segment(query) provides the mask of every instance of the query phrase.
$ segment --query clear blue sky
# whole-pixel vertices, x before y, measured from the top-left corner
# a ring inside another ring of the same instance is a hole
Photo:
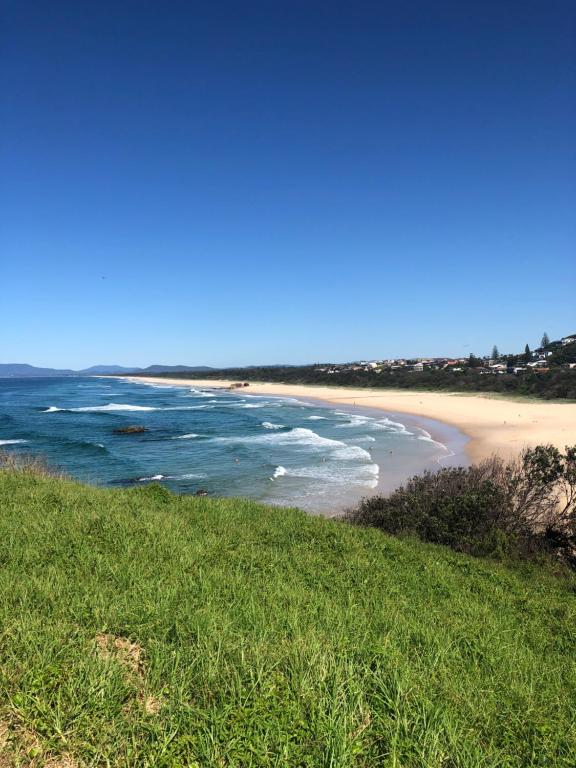
[[[495,342],[503,352],[537,344],[546,329],[552,339],[576,330],[576,7],[573,0],[358,2],[303,0],[210,3],[146,0],[23,2],[1,2],[0,361],[78,367],[97,363],[246,364],[358,359],[384,356],[488,353]]]

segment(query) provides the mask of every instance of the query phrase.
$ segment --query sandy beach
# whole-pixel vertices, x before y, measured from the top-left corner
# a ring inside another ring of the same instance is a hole
[[[364,389],[302,385],[289,385],[251,381],[246,393],[255,394],[310,398],[339,405],[375,408],[390,412],[437,420],[458,428],[469,438],[466,451],[471,460],[476,461],[496,453],[504,457],[515,456],[524,446],[551,443],[559,448],[576,443],[576,404],[540,401],[526,401],[476,395],[467,395],[446,393]],[[125,377],[137,382],[143,382],[217,388],[228,388],[232,382],[223,380],[178,379],[147,377]]]

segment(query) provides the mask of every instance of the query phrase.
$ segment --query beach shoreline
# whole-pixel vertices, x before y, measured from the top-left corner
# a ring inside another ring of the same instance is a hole
[[[464,450],[471,461],[478,461],[495,454],[507,459],[515,456],[525,447],[551,443],[561,449],[568,444],[576,442],[576,404],[539,401],[526,401],[442,392],[427,392],[284,384],[265,382],[250,382],[246,390],[248,394],[311,398],[330,404],[351,407],[364,407],[385,411],[389,414],[405,414],[416,418],[431,419],[456,428],[469,438]],[[119,377],[134,382],[210,388],[229,388],[233,382],[229,380],[125,376]]]

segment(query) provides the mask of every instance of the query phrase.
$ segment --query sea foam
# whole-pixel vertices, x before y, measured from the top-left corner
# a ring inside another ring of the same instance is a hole
[[[417,437],[418,440],[430,443],[436,445],[444,451],[445,455],[436,457],[439,464],[442,460],[445,460],[455,455],[455,453],[451,450],[444,444],[438,441],[433,439],[429,432],[422,428],[419,428],[422,434]]]
[[[185,406],[143,406],[130,404],[114,403],[108,403],[107,405],[95,406],[88,406],[73,408],[62,408],[51,406],[42,412],[47,413],[64,412],[87,413],[114,412],[143,412],[166,411],[202,410],[211,408],[214,406],[207,405]]]
[[[378,486],[379,466],[375,463],[359,465],[351,465],[343,467],[339,464],[327,464],[319,466],[312,466],[293,468],[277,467],[272,479],[282,476],[298,478],[310,480],[323,481],[326,485],[327,490],[334,485],[344,486],[359,485],[372,489]]]
[[[165,480],[199,479],[204,479],[208,476],[204,473],[187,473],[179,475],[170,475],[156,474],[156,475],[138,478],[137,482],[149,482]]]
[[[89,406],[73,408],[60,408],[53,406],[51,406],[44,411],[45,413],[64,412],[110,412],[133,411],[140,411],[145,412],[157,410],[156,408],[149,406],[142,406],[129,404],[115,403],[108,403],[107,405],[97,406]]]
[[[365,450],[357,446],[348,445],[341,441],[323,437],[308,428],[295,428],[286,432],[263,435],[256,435],[221,437],[211,438],[215,442],[234,444],[270,444],[282,446],[299,446],[320,451],[329,451],[336,459],[345,460],[371,459],[370,454]]]

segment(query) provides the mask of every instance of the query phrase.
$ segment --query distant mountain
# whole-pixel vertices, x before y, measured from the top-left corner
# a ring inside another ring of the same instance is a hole
[[[77,372],[69,369],[63,369],[45,368],[37,367],[26,364],[0,364],[0,377],[39,377],[62,376],[77,375]]]
[[[198,372],[214,370],[213,368],[205,366],[197,366],[193,367],[180,365],[174,366],[156,365],[152,365],[143,369],[139,369],[139,373],[149,373],[172,372]]]
[[[49,377],[75,376],[82,375],[120,375],[133,373],[150,374],[165,372],[196,372],[209,371],[214,369],[204,366],[198,366],[194,367],[178,365],[179,366],[152,365],[145,368],[119,366],[115,365],[97,365],[81,370],[46,368],[38,367],[26,364],[0,364],[0,378]]]
[[[95,365],[77,372],[81,374],[95,375],[100,374],[118,374],[139,372],[143,369],[139,367],[127,367],[115,365]]]

